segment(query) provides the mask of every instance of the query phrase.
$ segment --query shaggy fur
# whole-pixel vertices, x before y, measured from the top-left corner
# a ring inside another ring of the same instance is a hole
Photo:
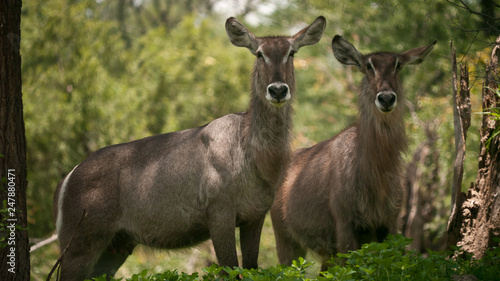
[[[359,117],[357,123],[330,139],[317,144],[312,147],[296,151],[293,156],[284,181],[277,193],[276,200],[271,209],[271,213],[280,264],[290,264],[294,260],[306,254],[306,249],[310,249],[319,255],[323,262],[323,271],[327,266],[326,262],[333,254],[359,248],[362,243],[383,240],[388,233],[396,233],[398,216],[404,195],[401,179],[402,154],[407,147],[403,119],[405,99],[398,73],[404,65],[419,63],[431,50],[434,44],[427,47],[416,48],[400,54],[384,52],[362,55],[349,43],[337,35],[332,42],[333,51],[338,60],[344,64],[357,66],[365,75],[362,81],[358,98]]]
[[[250,107],[247,112],[227,115],[213,121],[202,127],[159,135],[127,143],[106,147],[94,152],[60,183],[55,194],[53,211],[57,224],[61,250],[70,244],[61,262],[61,280],[80,280],[104,274],[113,275],[138,243],[167,250],[189,247],[211,238],[220,266],[238,266],[235,242],[235,227],[240,227],[243,267],[256,269],[261,229],[265,216],[273,201],[276,190],[281,183],[291,151],[289,147],[292,109],[291,105],[295,92],[293,55],[300,47],[317,43],[320,39],[325,25],[325,19],[321,17],[292,37],[256,37],[234,18],[229,18],[226,23],[227,36],[236,46],[245,47],[257,56],[252,77],[252,87]],[[84,210],[88,213],[79,226]]]

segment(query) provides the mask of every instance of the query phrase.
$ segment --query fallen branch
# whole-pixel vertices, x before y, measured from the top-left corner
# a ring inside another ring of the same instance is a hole
[[[53,234],[52,236],[37,243],[30,247],[30,252],[33,252],[44,246],[49,244],[57,240],[58,236],[57,234]]]

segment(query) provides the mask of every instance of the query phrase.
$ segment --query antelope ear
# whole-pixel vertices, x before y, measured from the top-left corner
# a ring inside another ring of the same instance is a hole
[[[418,64],[424,61],[424,60],[427,56],[432,50],[437,41],[437,40],[428,46],[424,47],[420,47],[408,50],[400,55],[401,59],[402,64]]]
[[[335,35],[332,41],[332,48],[334,55],[339,62],[346,65],[355,65],[361,67],[363,63],[363,57],[355,47],[339,35]]]
[[[258,42],[255,36],[241,23],[233,17],[231,17],[226,20],[225,29],[226,27],[226,32],[232,44],[239,47],[245,47],[249,49],[254,55],[258,47]]]
[[[313,23],[303,29],[293,36],[290,42],[294,51],[298,51],[302,46],[313,45],[319,42],[322,36],[324,30],[326,26],[326,19],[322,16],[318,16]]]

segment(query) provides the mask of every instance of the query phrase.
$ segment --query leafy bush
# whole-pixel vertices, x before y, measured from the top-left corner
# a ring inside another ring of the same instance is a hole
[[[433,252],[429,253],[429,257],[425,258],[413,251],[406,251],[406,246],[410,244],[412,240],[401,236],[393,237],[383,243],[364,244],[360,250],[351,252],[347,254],[337,254],[345,264],[345,266],[336,266],[328,269],[321,280],[427,280],[448,280],[455,270],[453,266],[455,262],[446,258],[448,254]]]
[[[427,258],[413,250],[406,250],[412,240],[401,235],[390,236],[384,243],[376,243],[364,244],[361,249],[344,254],[339,254],[329,262],[343,265],[336,265],[323,272],[315,279],[306,278],[306,269],[313,264],[301,258],[293,262],[292,266],[277,265],[266,269],[261,268],[248,270],[239,268],[220,267],[214,264],[201,270],[205,273],[201,276],[197,273],[189,274],[183,273],[179,274],[176,270],[147,276],[147,269],[133,276],[125,281],[140,281],[144,280],[153,281],[167,280],[172,281],[183,280],[260,280],[264,281],[279,280],[291,281],[300,280],[415,280],[451,280],[454,276],[473,275],[480,280],[496,280],[500,274],[500,248],[496,247],[490,249],[481,260],[474,260],[471,255],[461,253],[459,248],[453,252],[449,251],[437,252],[429,251]],[[463,256],[456,259],[448,258],[457,252]],[[104,276],[93,280],[100,281],[107,280]],[[223,270],[227,275],[219,275]]]
[[[429,251],[427,258],[413,250],[409,251],[406,248],[413,240],[400,235],[395,236],[391,236],[383,243],[372,243],[363,245],[361,249],[347,254],[338,254],[344,265],[331,267],[317,280],[450,280],[453,276],[457,276],[472,274],[481,280],[493,280],[499,276],[500,272],[500,249],[496,247],[489,250],[481,260],[473,260],[471,255],[465,255],[462,257],[455,259],[450,258],[453,254],[458,253],[462,254],[459,248],[454,251],[447,251],[439,252]]]

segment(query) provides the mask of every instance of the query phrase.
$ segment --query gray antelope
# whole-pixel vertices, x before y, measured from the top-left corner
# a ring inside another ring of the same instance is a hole
[[[79,280],[104,274],[113,275],[138,243],[156,248],[171,249],[187,248],[211,238],[220,265],[233,267],[238,265],[235,241],[235,227],[239,227],[242,253],[242,267],[256,269],[261,231],[265,216],[272,204],[276,191],[282,180],[291,152],[289,145],[291,129],[292,102],[296,91],[294,73],[293,56],[303,46],[316,44],[321,38],[326,22],[323,17],[318,17],[312,24],[290,37],[256,37],[234,18],[228,18],[225,26],[228,37],[235,46],[248,48],[256,58],[252,74],[250,103],[248,111],[224,116],[201,127],[159,135],[103,148],[93,153],[66,176],[58,185],[54,199],[53,209],[61,250],[67,249],[61,261],[61,280]]]
[[[332,44],[333,52],[338,61],[346,65],[354,65],[365,75],[361,82],[358,104],[359,115],[356,123],[332,138],[319,143],[314,146],[296,151],[293,155],[284,180],[276,195],[276,199],[271,209],[271,213],[280,264],[289,264],[295,259],[306,254],[306,249],[310,249],[322,259],[322,270],[326,270],[328,265],[327,260],[335,253],[358,249],[361,244],[374,241],[382,241],[388,233],[395,234],[398,226],[397,222],[404,195],[401,179],[402,155],[407,146],[403,119],[405,99],[400,79],[400,71],[406,64],[420,64],[433,48],[435,42],[429,46],[416,48],[400,53],[379,52],[365,55],[359,53],[355,47],[338,35],[333,38]]]

